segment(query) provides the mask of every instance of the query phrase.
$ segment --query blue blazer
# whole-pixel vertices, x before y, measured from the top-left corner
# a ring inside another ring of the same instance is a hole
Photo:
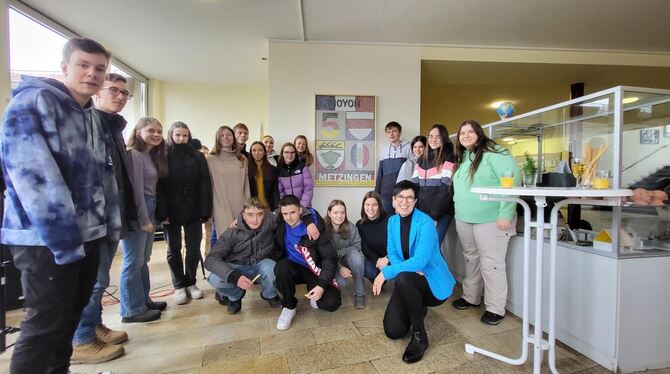
[[[448,298],[452,293],[455,282],[441,253],[434,221],[427,215],[416,208],[413,213],[409,241],[409,259],[403,261],[400,227],[400,216],[396,214],[390,217],[388,221],[388,236],[387,253],[390,264],[381,270],[386,280],[396,278],[401,272],[422,272],[426,278],[433,295],[440,300]]]

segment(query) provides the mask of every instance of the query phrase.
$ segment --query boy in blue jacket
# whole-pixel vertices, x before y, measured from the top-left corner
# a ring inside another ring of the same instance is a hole
[[[91,98],[102,87],[111,54],[101,45],[91,39],[73,38],[64,46],[61,66],[65,83],[52,79],[23,76],[5,112],[0,135],[0,160],[6,187],[6,202],[0,241],[11,249],[15,265],[22,273],[22,287],[28,313],[21,325],[21,333],[16,342],[10,368],[10,373],[68,372],[73,336],[83,308],[87,304],[96,280],[100,243],[104,237],[118,238],[121,224],[113,164],[105,143],[105,137]]]

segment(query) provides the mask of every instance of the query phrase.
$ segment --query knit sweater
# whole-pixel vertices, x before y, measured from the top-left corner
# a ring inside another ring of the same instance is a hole
[[[339,231],[333,231],[331,240],[338,254],[338,257],[341,259],[346,256],[349,252],[356,251],[361,252],[361,238],[355,225],[349,222],[349,229],[350,231],[348,237],[346,239],[341,236]]]
[[[361,248],[363,253],[366,258],[374,263],[376,263],[379,258],[387,256],[387,227],[388,217],[381,219],[379,218],[373,221],[360,221],[356,224],[361,238]]]
[[[499,174],[504,171],[514,171],[515,179],[518,186],[520,172],[514,157],[505,149],[499,145],[499,153],[493,152],[485,152],[481,161],[471,180],[469,174],[469,170],[475,155],[468,151],[464,154],[463,161],[455,172],[453,177],[455,218],[460,221],[468,223],[487,223],[496,222],[498,218],[511,220],[515,213],[516,203],[510,202],[482,201],[479,194],[471,192],[473,187],[500,187]]]
[[[232,222],[243,209],[245,199],[250,198],[250,193],[248,177],[247,159],[238,160],[234,152],[222,150],[219,154],[208,156],[207,161],[212,182],[213,198],[213,208],[212,215],[217,233],[221,233],[225,232]]]

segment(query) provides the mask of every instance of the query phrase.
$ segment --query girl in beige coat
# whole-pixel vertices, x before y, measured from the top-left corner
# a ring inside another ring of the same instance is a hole
[[[236,141],[233,130],[228,126],[223,125],[216,131],[215,144],[207,160],[212,183],[213,195],[213,212],[212,216],[217,234],[223,233],[242,210],[244,202],[250,195],[247,160],[241,153],[239,145]]]

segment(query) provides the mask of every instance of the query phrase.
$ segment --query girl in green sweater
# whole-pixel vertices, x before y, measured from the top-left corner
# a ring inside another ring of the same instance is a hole
[[[473,187],[500,187],[500,174],[506,171],[513,171],[515,176],[515,184],[519,185],[519,169],[513,156],[504,148],[486,136],[481,126],[475,121],[465,121],[460,125],[455,149],[458,167],[453,177],[455,215],[457,232],[461,241],[466,261],[466,273],[463,282],[463,296],[453,303],[455,308],[460,309],[479,306],[484,289],[486,310],[481,318],[482,322],[496,326],[504,316],[507,292],[507,285],[505,257],[510,237],[516,234],[515,228],[516,218],[515,214],[516,204],[511,202],[481,201],[479,195],[471,191]]]

